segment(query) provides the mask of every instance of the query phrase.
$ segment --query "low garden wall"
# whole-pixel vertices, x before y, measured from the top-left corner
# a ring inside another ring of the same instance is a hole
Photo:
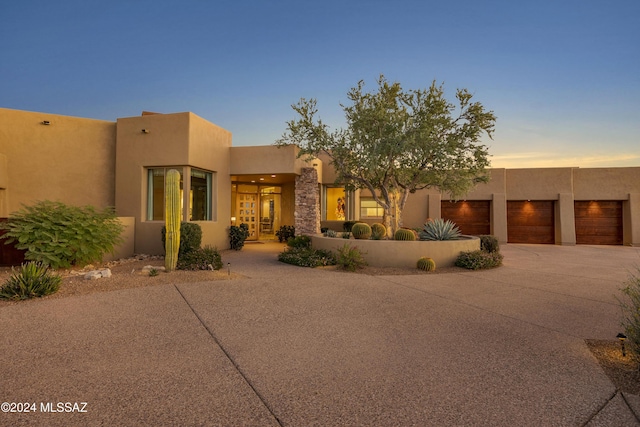
[[[419,258],[424,256],[432,258],[435,262],[437,267],[444,267],[453,266],[457,258],[461,252],[480,250],[480,238],[473,236],[463,236],[460,240],[438,241],[409,241],[387,240],[367,240],[332,238],[319,235],[311,236],[313,248],[334,251],[347,243],[360,249],[365,259],[369,265],[379,267],[406,267],[415,268]]]

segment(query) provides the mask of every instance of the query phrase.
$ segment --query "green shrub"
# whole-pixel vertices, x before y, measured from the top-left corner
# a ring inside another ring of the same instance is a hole
[[[479,238],[480,238],[481,250],[488,252],[499,252],[499,244],[498,240],[495,236],[491,235],[480,235]]]
[[[336,264],[339,268],[349,271],[355,271],[367,265],[366,261],[363,257],[363,253],[355,246],[350,246],[349,244],[345,244],[345,245],[337,249],[335,254]]]
[[[452,240],[458,239],[461,235],[459,228],[451,220],[444,220],[441,218],[438,219],[427,221],[424,226],[424,227],[419,236],[421,240],[433,240],[437,241]]]
[[[278,255],[278,260],[285,263],[303,267],[315,267],[329,265],[335,265],[335,257],[330,251],[315,249],[308,247],[288,247]]]
[[[415,241],[416,237],[414,231],[409,229],[402,228],[395,231],[394,236],[394,240],[409,241]]]
[[[386,228],[383,224],[379,223],[375,223],[371,225],[371,239],[374,240],[380,240],[386,237]]]
[[[295,227],[293,226],[284,225],[279,228],[279,230],[275,233],[280,243],[287,242],[290,238],[295,237]]]
[[[248,224],[242,223],[241,222],[240,226],[230,226],[229,230],[230,248],[236,250],[241,250],[244,245],[245,241],[249,236]]]
[[[301,235],[301,236],[292,237],[288,239],[287,244],[287,246],[297,248],[307,248],[311,247],[311,237],[305,235]]]
[[[73,265],[81,266],[100,261],[105,253],[113,253],[116,245],[122,242],[121,234],[124,228],[111,207],[100,211],[91,206],[78,207],[66,205],[60,202],[40,201],[31,206],[27,206],[12,214],[2,228],[7,230],[1,238],[8,239],[7,243],[13,242],[17,249],[26,250],[25,259],[38,262],[49,266],[54,269],[71,267]]]
[[[343,224],[343,231],[351,233],[353,225],[356,224],[356,221],[345,221]]]
[[[640,362],[640,268],[638,268],[638,275],[631,273],[627,281],[623,283],[624,287],[621,290],[623,297],[618,298],[622,311],[622,326],[628,341],[629,350],[636,361]]]
[[[341,237],[344,239],[350,239],[351,235],[351,232],[345,231],[346,232],[342,232]]]
[[[58,291],[61,281],[61,277],[52,273],[46,265],[42,263],[32,261],[21,265],[19,273],[12,268],[12,275],[0,289],[0,299],[22,300],[52,294]]]
[[[350,231],[355,239],[360,239],[367,240],[371,237],[372,231],[371,227],[368,224],[364,223],[355,223]]]
[[[200,248],[202,237],[202,231],[199,224],[188,222],[181,222],[180,227],[180,239],[178,257],[179,258],[192,251]],[[165,245],[166,235],[166,226],[162,226],[161,235],[163,249]]]
[[[477,251],[462,252],[456,260],[455,265],[464,268],[472,270],[485,269],[497,267],[502,264],[503,256],[498,252],[487,252],[480,250],[475,250]]]
[[[216,249],[206,245],[204,248],[199,248],[188,252],[177,260],[177,270],[207,270],[212,269],[217,270],[221,269],[223,265],[220,253]]]
[[[426,271],[435,271],[436,267],[435,261],[431,258],[427,257],[421,257],[417,262],[417,268]]]

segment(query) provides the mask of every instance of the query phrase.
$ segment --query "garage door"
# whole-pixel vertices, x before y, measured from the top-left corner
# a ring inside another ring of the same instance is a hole
[[[555,244],[554,206],[554,201],[507,201],[507,238],[509,243]]]
[[[576,244],[604,245],[622,245],[623,241],[622,201],[575,201],[574,203],[576,234]]]
[[[463,235],[477,235],[490,234],[490,201],[459,201],[455,202],[445,201],[441,201],[441,215],[444,220],[448,219],[455,223],[460,229]]]

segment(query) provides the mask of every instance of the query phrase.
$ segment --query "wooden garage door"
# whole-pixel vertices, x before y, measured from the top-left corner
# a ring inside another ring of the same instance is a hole
[[[459,201],[455,202],[445,201],[441,201],[441,215],[444,220],[448,219],[455,223],[460,229],[463,235],[475,235],[490,234],[490,201]]]
[[[622,245],[623,241],[622,201],[575,201],[574,203],[576,234],[576,244],[604,245]]]
[[[509,243],[520,243],[551,244],[555,244],[554,201],[507,201],[507,224],[508,232],[507,238]]]

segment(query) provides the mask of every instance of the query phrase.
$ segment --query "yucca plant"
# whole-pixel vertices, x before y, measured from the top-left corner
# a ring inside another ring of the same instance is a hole
[[[420,240],[435,240],[439,241],[448,240],[455,240],[460,238],[461,233],[458,227],[451,220],[444,220],[441,218],[428,221],[424,226],[423,230],[420,233]]]
[[[371,227],[372,232],[371,237],[372,240],[379,240],[383,239],[386,235],[386,228],[383,224],[379,223],[375,223],[371,225]]]
[[[0,299],[23,300],[52,294],[58,291],[62,278],[56,274],[52,274],[50,270],[45,264],[37,262],[31,261],[21,265],[20,272],[12,268],[12,275],[0,289]]]

